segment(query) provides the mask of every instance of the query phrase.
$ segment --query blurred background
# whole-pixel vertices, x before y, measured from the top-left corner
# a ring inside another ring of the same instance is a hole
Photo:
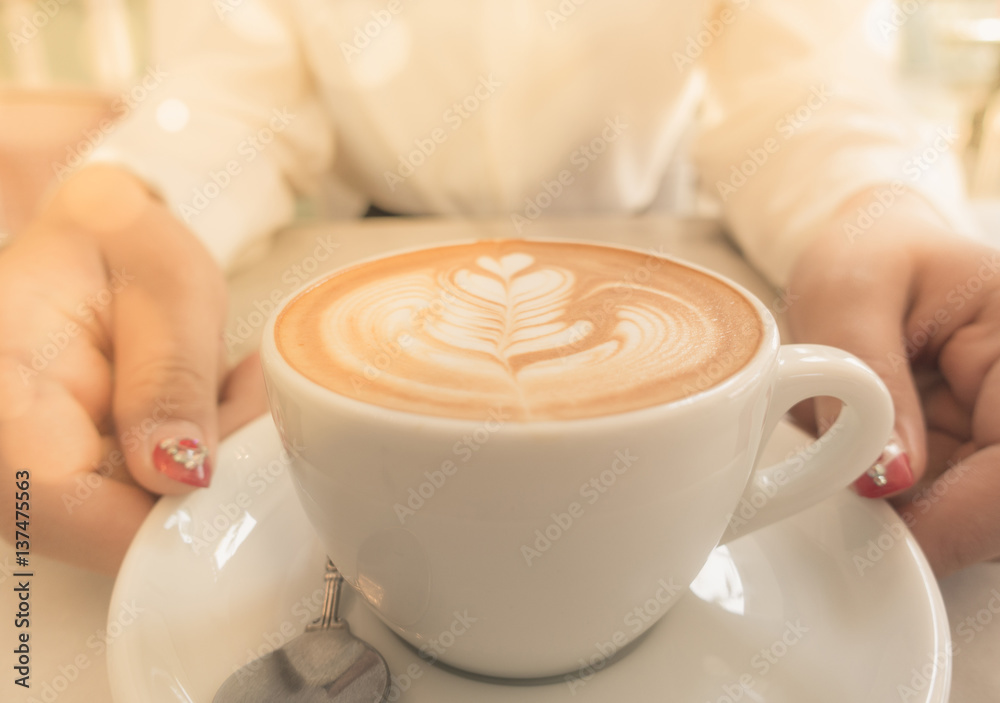
[[[153,3],[139,0],[0,0],[0,22],[4,39],[0,44],[0,244],[23,227],[46,190],[96,147],[116,120],[125,116],[129,103],[121,98],[136,79],[140,67],[148,63],[152,49],[148,11]]]
[[[5,39],[0,44],[0,246],[23,226],[46,191],[92,151],[129,110],[131,88],[152,66],[168,64],[171,57],[184,52],[197,33],[197,20],[208,21],[219,12],[218,2],[239,4],[237,0],[0,0],[0,21]],[[873,0],[868,23],[869,41],[893,59],[906,97],[919,112],[935,123],[955,129],[960,136],[956,146],[963,160],[969,191],[983,205],[1000,207],[1000,0]],[[688,202],[705,202],[692,194]]]

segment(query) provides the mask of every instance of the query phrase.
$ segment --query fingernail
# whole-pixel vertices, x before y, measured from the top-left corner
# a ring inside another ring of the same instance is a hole
[[[154,448],[152,457],[154,468],[172,480],[198,487],[206,487],[210,485],[212,469],[208,449],[202,441],[192,438],[168,438],[160,441]]]
[[[894,438],[886,446],[878,461],[867,471],[855,481],[854,488],[859,495],[869,498],[879,498],[895,493],[912,485],[914,480],[909,459],[899,440]]]

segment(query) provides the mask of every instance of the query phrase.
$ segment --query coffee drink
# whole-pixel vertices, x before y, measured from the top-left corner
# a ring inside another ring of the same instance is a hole
[[[388,627],[418,650],[455,634],[435,656],[452,667],[487,676],[534,679],[585,669],[627,645],[674,605],[716,546],[805,509],[845,487],[877,459],[893,426],[892,398],[876,374],[844,351],[816,345],[780,345],[777,324],[764,305],[733,283],[669,259],[619,247],[563,241],[488,240],[392,254],[341,270],[291,297],[267,322],[260,348],[272,417],[290,457],[289,467],[303,510],[346,579]],[[790,407],[820,395],[838,398],[845,407],[823,439],[773,466],[756,466],[760,449]],[[625,617],[653,599],[656,605],[634,628]],[[455,632],[457,614],[475,624]]]
[[[306,290],[287,305],[275,324],[275,342],[283,358],[303,376],[339,394],[379,406],[421,414],[457,418],[483,417],[488,408],[501,406],[517,421],[561,420],[614,414],[667,403],[717,385],[744,367],[758,349],[764,334],[763,322],[750,301],[725,282],[667,259],[634,250],[574,242],[486,240],[403,253],[350,267]]]

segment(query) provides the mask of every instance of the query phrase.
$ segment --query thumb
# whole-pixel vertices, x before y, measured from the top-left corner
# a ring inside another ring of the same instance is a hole
[[[888,439],[885,450],[877,462],[855,482],[854,487],[861,496],[877,498],[895,494],[911,486],[924,472],[926,465],[925,433],[922,409],[904,344],[902,329],[905,311],[907,286],[890,280],[883,280],[869,286],[828,282],[817,292],[814,281],[808,296],[803,294],[798,304],[789,310],[789,322],[795,341],[825,344],[846,350],[861,359],[881,377],[891,394],[896,415],[893,437]],[[841,403],[833,398],[819,398],[816,403],[816,423],[821,433],[832,425],[840,411]]]
[[[218,433],[217,406],[222,362],[221,332],[225,313],[225,284],[221,271],[194,236],[164,211],[142,235],[118,244],[108,259],[111,279],[118,279],[123,288],[115,295],[112,338],[115,369],[112,409],[119,441],[132,476],[143,488],[158,494],[174,494],[209,485]]]

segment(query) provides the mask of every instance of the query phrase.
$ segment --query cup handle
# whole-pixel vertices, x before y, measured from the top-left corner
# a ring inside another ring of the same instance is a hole
[[[818,345],[784,345],[779,349],[777,374],[764,423],[760,448],[764,446],[779,422],[794,405],[812,397],[831,396],[842,400],[844,406],[836,422],[821,436],[801,451],[772,466],[755,468],[747,487],[729,522],[721,544],[766,526],[820,502],[851,483],[876,461],[891,433],[894,422],[894,412],[891,397],[882,380],[858,358],[840,349]]]

